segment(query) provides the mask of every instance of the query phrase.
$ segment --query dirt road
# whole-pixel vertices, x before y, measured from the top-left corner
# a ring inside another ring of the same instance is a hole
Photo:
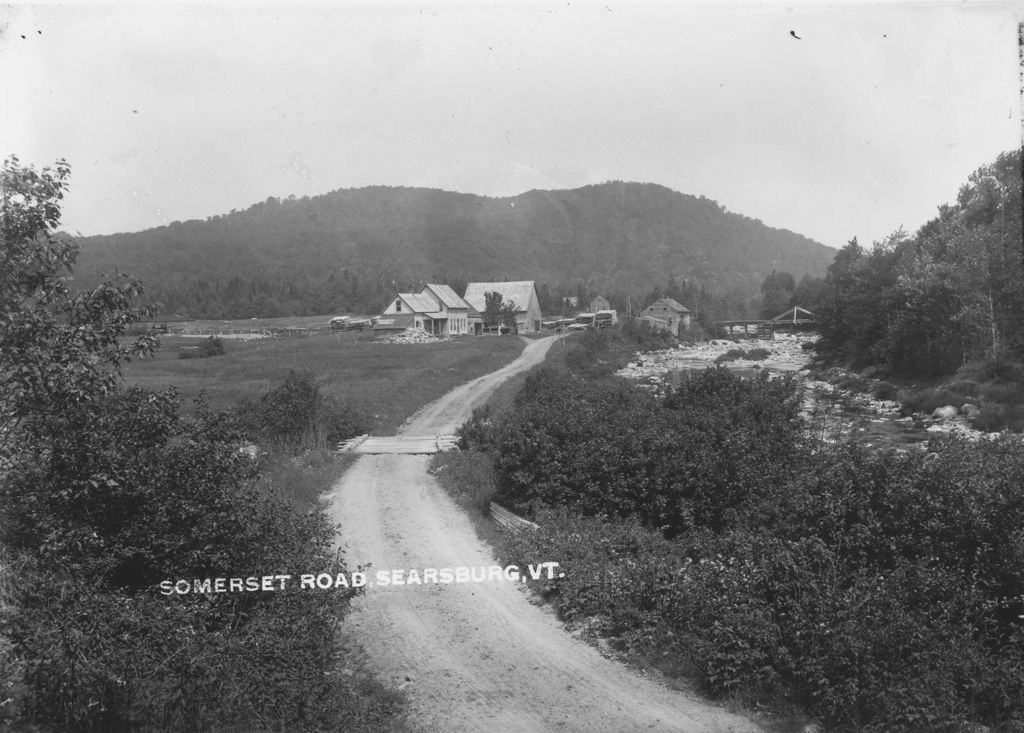
[[[552,613],[531,603],[520,583],[496,580],[488,582],[373,586],[356,602],[347,623],[368,652],[375,672],[409,694],[415,719],[426,731],[687,731],[758,731],[754,724],[686,694],[670,690],[598,654],[593,648],[568,636]],[[429,456],[373,455],[360,457],[328,496],[333,520],[341,524],[348,565],[367,565],[371,583],[376,573],[416,569],[422,580],[425,569],[496,566],[492,553],[477,538],[470,523],[427,472]],[[521,356],[508,367],[464,385],[423,410],[406,426],[405,434],[452,432],[501,380],[542,360],[552,340],[531,341]],[[536,562],[555,561],[559,558],[537,558]]]

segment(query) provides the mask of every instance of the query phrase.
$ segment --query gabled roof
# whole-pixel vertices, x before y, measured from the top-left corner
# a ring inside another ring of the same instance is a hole
[[[535,290],[534,281],[515,281],[511,282],[468,283],[464,300],[482,314],[486,309],[485,294],[489,292],[499,292],[502,296],[502,303],[511,303],[517,311],[525,311],[529,306],[532,295]]]
[[[436,304],[427,296],[421,293],[416,294],[410,293],[399,293],[397,297],[401,299],[411,308],[413,312],[420,313],[427,313],[435,310]]]
[[[442,303],[449,308],[470,308],[469,304],[454,291],[450,286],[441,284],[428,284],[424,287],[435,294]]]
[[[660,304],[670,308],[679,313],[690,313],[689,309],[679,303],[672,298],[664,297],[651,304],[648,308]]]

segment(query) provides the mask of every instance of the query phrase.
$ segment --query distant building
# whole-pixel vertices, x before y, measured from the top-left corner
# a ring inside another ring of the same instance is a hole
[[[602,296],[598,295],[591,301],[589,310],[595,313],[599,311],[610,310],[610,302]]]
[[[482,315],[486,308],[485,293],[496,292],[502,295],[502,304],[512,304],[519,332],[527,333],[540,331],[542,326],[542,315],[538,296],[534,281],[516,281],[512,282],[469,283],[463,299],[481,316],[479,321],[474,320],[475,332],[480,333],[483,329]]]
[[[469,323],[471,307],[448,285],[427,284],[419,293],[399,293],[381,313],[381,331],[385,328],[417,328],[432,334],[443,335],[456,335],[467,334],[471,331]]]
[[[687,308],[671,298],[665,298],[659,299],[643,310],[640,314],[640,319],[650,323],[652,327],[661,330],[666,330],[674,336],[678,337],[680,329],[686,330],[690,327],[692,314]]]

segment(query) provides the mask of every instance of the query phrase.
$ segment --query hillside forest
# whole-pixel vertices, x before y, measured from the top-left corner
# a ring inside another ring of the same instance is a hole
[[[713,319],[756,312],[759,283],[773,270],[822,276],[835,251],[799,235],[726,210],[718,203],[651,184],[611,182],[572,190],[532,191],[514,197],[492,198],[426,189],[379,187],[337,191],[319,196],[282,199],[270,198],[247,209],[199,221],[178,222],[142,232],[77,238],[81,251],[75,275],[77,287],[93,287],[105,272],[128,271],[145,282],[147,303],[158,304],[162,315],[195,318],[237,318],[379,312],[395,291],[417,291],[424,282],[446,283],[461,293],[467,281],[536,280],[543,312],[560,315],[567,295],[585,304],[600,293],[622,312],[635,312],[649,304],[652,288],[675,290],[681,302]]]

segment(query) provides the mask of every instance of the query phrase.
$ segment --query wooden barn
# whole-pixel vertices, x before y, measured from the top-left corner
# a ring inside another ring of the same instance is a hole
[[[475,319],[473,324],[476,333],[481,333],[483,329],[482,315],[485,310],[485,294],[489,292],[501,293],[503,304],[509,303],[513,304],[518,332],[529,333],[540,331],[542,327],[542,314],[538,296],[534,281],[514,281],[512,282],[480,282],[468,284],[464,298],[467,303],[480,314],[479,320]]]
[[[673,299],[668,297],[659,299],[643,310],[640,314],[640,319],[650,323],[653,328],[667,331],[678,338],[680,329],[684,330],[690,327],[692,315],[690,310]]]

